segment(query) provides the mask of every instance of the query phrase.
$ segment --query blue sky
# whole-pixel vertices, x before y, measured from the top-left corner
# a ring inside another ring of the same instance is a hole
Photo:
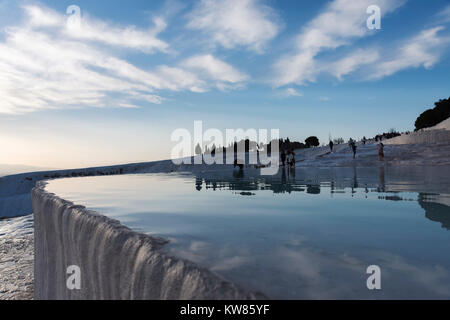
[[[98,165],[169,158],[172,145],[169,134],[179,127],[193,130],[193,120],[203,120],[205,128],[279,128],[281,136],[302,141],[309,135],[316,135],[325,143],[329,137],[360,138],[395,128],[402,131],[412,129],[415,118],[435,101],[450,96],[450,2],[446,0],[277,1],[273,0],[183,1],[18,1],[0,0],[0,141],[3,145],[0,163],[64,167]],[[381,8],[381,30],[368,30],[366,7],[375,4]],[[66,9],[70,4],[81,8],[81,24],[68,24]]]

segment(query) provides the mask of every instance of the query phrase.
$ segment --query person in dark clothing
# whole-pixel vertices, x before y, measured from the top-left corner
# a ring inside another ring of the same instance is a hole
[[[377,145],[378,152],[379,158],[380,161],[384,161],[384,144],[380,141]]]
[[[356,155],[357,147],[355,141],[352,141],[351,146],[353,153],[353,159],[357,158],[356,157]]]
[[[288,153],[288,158],[287,162],[290,167],[295,167],[295,153],[293,149],[291,149]]]
[[[330,140],[329,144],[330,152],[333,152],[333,148],[334,144],[333,141]]]
[[[286,161],[286,154],[284,150],[282,150],[281,154],[280,158],[281,156],[281,162],[283,167],[285,167]]]

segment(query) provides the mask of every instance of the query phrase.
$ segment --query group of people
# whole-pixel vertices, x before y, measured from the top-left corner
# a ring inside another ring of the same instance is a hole
[[[283,149],[280,154],[281,162],[282,166],[285,167],[287,162],[287,165],[292,168],[293,167],[295,167],[295,153],[293,149],[288,150],[286,153],[284,149]]]
[[[378,139],[375,140],[378,142],[377,145],[379,159],[380,161],[384,161],[384,145],[381,141],[381,137],[378,141]],[[349,144],[349,145],[353,152],[353,159],[357,158],[356,157],[357,148],[356,141],[355,141],[351,138],[350,137]],[[363,137],[362,142],[365,146],[366,141],[367,141],[365,137]]]
[[[289,149],[287,152],[282,148],[280,155],[281,164],[283,167],[288,166],[291,168],[295,168],[296,161],[295,158],[295,153],[293,149]],[[380,141],[382,141],[382,137],[376,137],[377,145],[379,160],[384,162],[384,144]],[[357,150],[357,146],[356,141],[350,138],[348,144],[351,149],[353,153],[353,159],[356,159]],[[239,169],[242,173],[244,165],[240,163],[239,164],[236,158],[234,162],[234,167]],[[333,152],[334,142],[330,140],[329,144],[330,152]],[[368,140],[364,136],[361,141],[364,146]]]
[[[382,141],[382,136],[377,136],[375,139],[377,143],[378,154],[379,158],[380,161],[384,161],[384,144],[380,141]],[[348,144],[353,153],[353,159],[356,159],[357,147],[356,141],[351,138],[350,137]],[[330,140],[329,145],[330,151],[332,154],[334,146],[334,142]],[[361,141],[363,145],[365,145],[367,141],[366,137],[363,137]]]
[[[356,152],[357,148],[356,143],[352,138],[350,138],[349,143],[349,145],[352,150],[354,154],[354,159],[356,156]],[[331,139],[329,143],[330,152],[333,153],[334,143]],[[367,141],[366,137],[364,136],[361,141],[363,145],[365,145]]]

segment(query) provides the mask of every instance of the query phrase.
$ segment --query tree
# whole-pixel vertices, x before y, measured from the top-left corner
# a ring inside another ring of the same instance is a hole
[[[341,137],[339,138],[337,138],[333,140],[334,144],[340,144],[344,143],[344,139]]]
[[[450,98],[441,100],[435,102],[435,106],[433,109],[429,109],[425,111],[416,119],[415,124],[415,131],[425,128],[431,127],[436,125],[450,117]]]
[[[319,139],[315,136],[311,136],[306,139],[305,140],[306,146],[309,148],[313,146],[315,146],[316,147],[320,145]]]

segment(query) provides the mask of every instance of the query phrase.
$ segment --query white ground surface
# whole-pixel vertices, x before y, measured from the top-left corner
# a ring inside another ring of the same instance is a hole
[[[442,130],[440,129],[449,130],[450,132],[450,118],[447,119],[435,126],[430,128],[424,129],[427,130]]]
[[[33,298],[33,263],[34,259],[33,234],[33,215],[5,220],[0,221],[0,300],[20,300]]]

